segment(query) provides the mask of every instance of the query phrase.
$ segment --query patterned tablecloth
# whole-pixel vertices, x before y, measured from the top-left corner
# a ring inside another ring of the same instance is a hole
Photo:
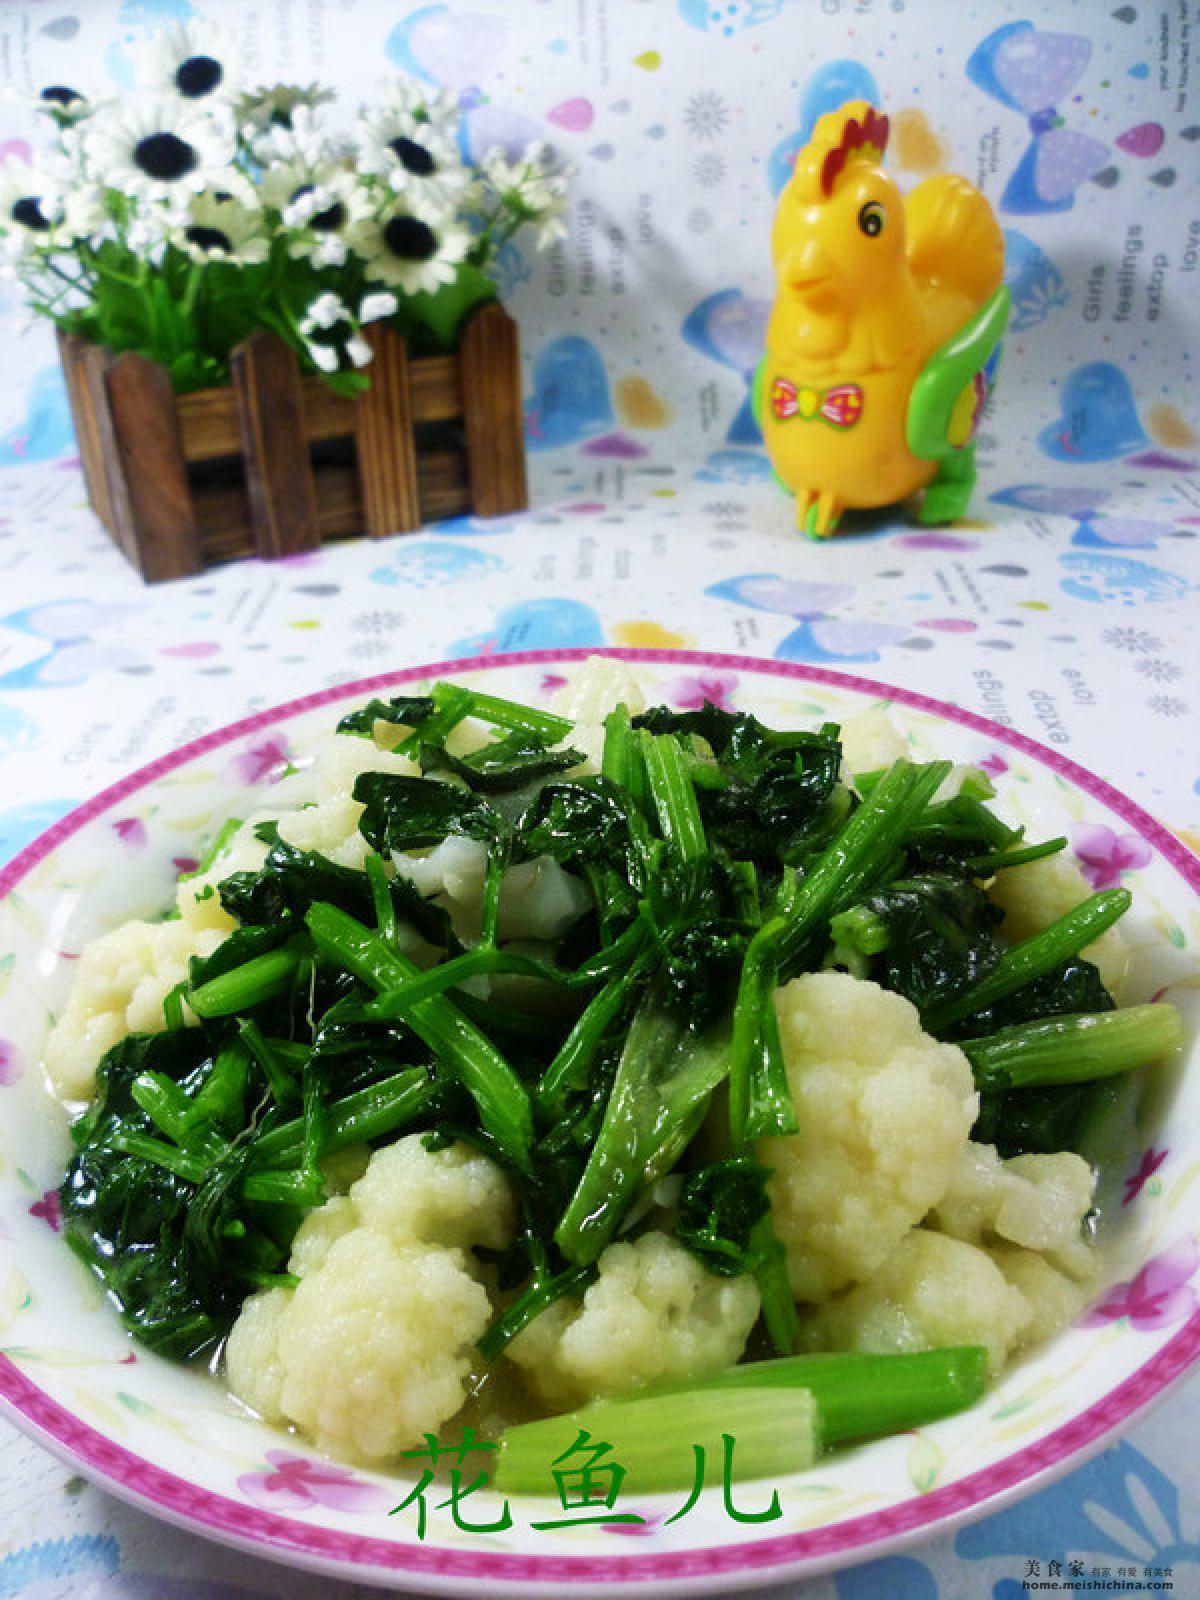
[[[235,30],[253,79],[327,77],[348,97],[369,93],[376,65],[402,66],[463,95],[469,148],[547,136],[579,165],[570,239],[540,259],[507,250],[502,285],[523,329],[534,510],[493,524],[461,519],[406,538],[345,544],[270,567],[250,561],[156,590],[142,587],[86,511],[62,389],[44,329],[15,344],[16,298],[0,300],[0,752],[0,859],[114,777],[219,723],[312,689],[417,661],[552,645],[678,646],[818,663],[934,694],[1019,728],[1108,777],[1194,845],[1199,839],[1200,408],[1193,376],[1200,325],[1200,111],[1195,90],[1200,14],[1190,0],[1119,5],[849,0],[579,0],[578,4],[345,0],[75,0],[9,0],[0,10],[0,63],[17,89],[63,80],[109,92],[128,85],[131,53],[148,27],[204,13]],[[793,535],[789,505],[771,485],[746,397],[772,289],[766,240],[774,195],[815,112],[872,79],[893,114],[893,163],[905,183],[945,165],[978,180],[1002,210],[1015,306],[998,406],[985,425],[982,481],[970,523],[928,532],[889,514],[853,536],[817,546]],[[918,1600],[987,1594],[1011,1600],[1040,1580],[1070,1592],[1200,1592],[1200,1380],[1193,1380],[1121,1442],[1051,1487],[957,1534],[792,1592]],[[205,1544],[126,1508],[0,1424],[0,1597],[335,1596],[352,1592]],[[0,109],[0,158],[6,170],[28,158],[29,117]],[[1097,868],[1120,875],[1125,840],[1093,840]],[[736,696],[736,682],[698,670],[695,695]]]

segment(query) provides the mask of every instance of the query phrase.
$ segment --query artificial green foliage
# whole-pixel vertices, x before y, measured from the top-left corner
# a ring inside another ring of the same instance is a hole
[[[57,84],[32,102],[48,124],[48,147],[34,168],[13,168],[0,186],[0,273],[19,280],[32,311],[115,352],[137,351],[164,366],[177,393],[228,383],[230,351],[256,329],[270,329],[294,349],[304,371],[321,374],[337,392],[350,396],[366,388],[372,352],[363,329],[373,322],[390,322],[417,355],[451,350],[470,311],[497,296],[497,282],[516,266],[514,235],[530,227],[540,248],[562,236],[567,172],[547,146],[488,151],[468,165],[460,153],[461,108],[452,97],[399,76],[381,87],[376,103],[350,114],[317,85],[241,86],[229,40],[199,24],[163,30],[144,43],[140,81],[130,95],[105,100]]]

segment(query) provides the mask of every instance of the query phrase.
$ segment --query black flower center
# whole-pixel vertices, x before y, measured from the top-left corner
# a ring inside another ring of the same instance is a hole
[[[51,224],[42,211],[40,198],[28,196],[17,200],[11,207],[11,218],[25,228],[38,232],[50,231]]]
[[[141,139],[134,148],[133,159],[136,165],[151,178],[162,181],[177,181],[195,169],[198,163],[197,153],[191,145],[174,133],[158,132]]]
[[[224,71],[220,62],[210,56],[198,55],[187,58],[177,68],[174,81],[180,94],[186,98],[202,98],[212,93],[220,84],[224,76]]]
[[[334,204],[314,214],[310,219],[310,227],[318,231],[336,231],[344,225],[346,218],[345,209],[342,203],[336,201]]]
[[[81,101],[83,97],[76,91],[67,86],[53,85],[45,88],[41,91],[40,98],[44,101],[66,107]]]
[[[382,231],[383,241],[390,253],[402,259],[412,261],[424,261],[435,255],[437,248],[437,239],[432,229],[416,217],[405,215],[395,217],[388,221]]]
[[[427,148],[414,140],[401,136],[390,141],[389,146],[407,172],[417,176],[429,176],[437,170],[437,163]]]
[[[231,238],[223,231],[214,227],[196,224],[185,229],[184,235],[187,241],[201,250],[226,254],[233,254],[233,244]]]

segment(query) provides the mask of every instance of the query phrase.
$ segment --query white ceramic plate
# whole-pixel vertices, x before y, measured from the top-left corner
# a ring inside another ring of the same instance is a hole
[[[63,1114],[47,1094],[37,1063],[48,1025],[70,982],[72,959],[91,936],[132,915],[152,915],[169,905],[173,879],[204,833],[225,817],[269,801],[271,782],[331,730],[338,715],[371,695],[449,676],[519,699],[545,702],[590,651],[548,651],[438,664],[328,690],[214,732],[141,770],[62,820],[0,871],[0,1389],[14,1421],[93,1479],[144,1508],[200,1532],[281,1560],[362,1581],[457,1593],[474,1581],[494,1595],[572,1589],[582,1593],[731,1591],[860,1560],[1001,1505],[1093,1450],[1188,1368],[1200,1350],[1194,1222],[1200,1165],[1200,1074],[1179,1068],[1154,1120],[1137,1130],[1126,1167],[1110,1176],[1111,1267],[1090,1313],[1017,1367],[972,1411],[919,1431],[845,1451],[778,1484],[783,1518],[759,1526],[730,1520],[718,1485],[680,1522],[664,1525],[682,1495],[616,1507],[645,1514],[646,1523],[532,1531],[530,1522],[562,1513],[554,1501],[514,1501],[509,1531],[475,1535],[455,1530],[447,1513],[432,1512],[425,1542],[417,1540],[413,1514],[387,1515],[408,1487],[389,1475],[340,1467],[242,1413],[213,1380],[130,1346],[113,1311],[62,1242],[54,1199],[67,1153]],[[1038,837],[1069,833],[1097,887],[1124,880],[1137,895],[1126,925],[1135,945],[1127,1002],[1169,993],[1197,1035],[1200,863],[1139,807],[1059,755],[968,712],[864,680],[794,665],[691,652],[605,651],[637,663],[650,701],[695,706],[706,696],[781,725],[809,725],[886,700],[917,755],[982,763],[995,777],[1002,809]],[[485,1491],[463,1506],[474,1520],[486,1520],[498,1506]]]

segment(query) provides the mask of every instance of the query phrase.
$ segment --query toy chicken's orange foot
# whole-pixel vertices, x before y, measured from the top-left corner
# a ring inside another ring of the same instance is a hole
[[[829,491],[813,492],[796,489],[796,529],[816,540],[827,538],[836,532],[841,516],[842,509]]]
[[[1007,314],[1002,233],[985,198],[963,179],[947,174],[931,177],[903,196],[882,167],[888,132],[887,117],[861,100],[821,117],[780,198],[772,239],[778,287],[752,400],[775,477],[796,496],[796,527],[813,538],[829,537],[845,511],[878,508],[923,494],[918,515],[923,522],[954,521],[966,511],[974,478],[973,442],[993,378]]]

